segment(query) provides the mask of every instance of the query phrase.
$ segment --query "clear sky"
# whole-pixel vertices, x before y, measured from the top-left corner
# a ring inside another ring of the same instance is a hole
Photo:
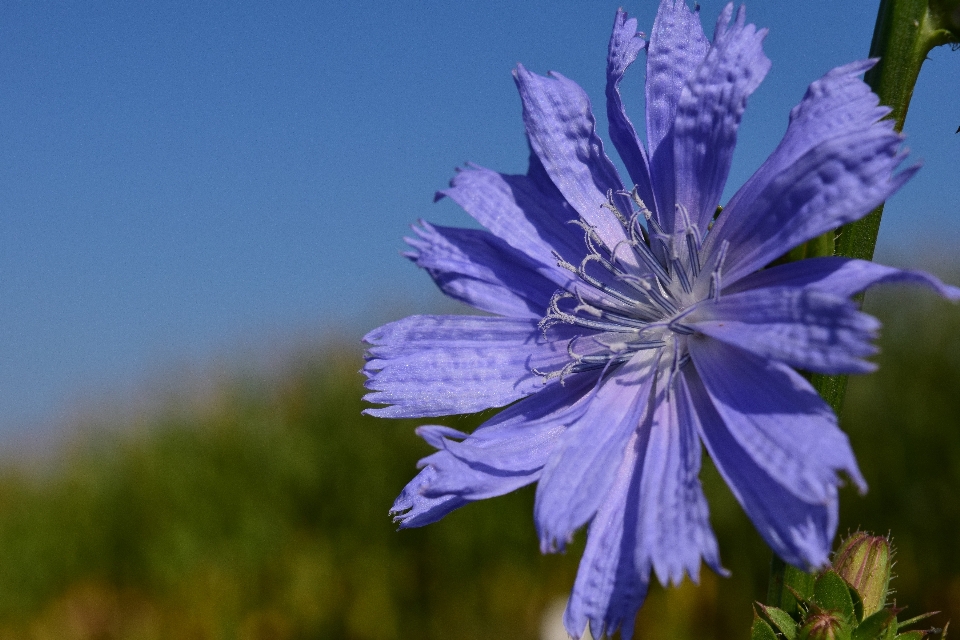
[[[443,224],[469,224],[468,217],[449,202],[431,204],[434,191],[445,186],[456,166],[468,160],[507,172],[524,172],[527,154],[511,69],[519,62],[540,74],[553,69],[581,83],[594,100],[601,131],[606,131],[602,102],[606,45],[618,1],[352,3],[348,2],[112,2],[7,0],[0,5],[0,436],[65,421],[76,406],[162,373],[171,376],[225,354],[268,351],[298,338],[338,331],[353,337],[400,314],[437,307],[439,299],[427,277],[399,256],[409,224],[421,216]],[[867,56],[878,2],[766,1],[747,4],[747,19],[771,30],[764,47],[774,67],[748,105],[727,196],[760,164],[782,136],[789,112],[810,82],[835,66]],[[881,249],[917,263],[930,259],[930,241],[942,255],[960,241],[960,54],[941,47],[925,65],[907,122],[908,145],[926,168],[890,202],[881,233]],[[642,121],[642,63],[629,70],[623,96],[634,122]],[[649,31],[656,0],[639,0],[623,7]],[[709,36],[722,3],[705,0],[701,13]]]

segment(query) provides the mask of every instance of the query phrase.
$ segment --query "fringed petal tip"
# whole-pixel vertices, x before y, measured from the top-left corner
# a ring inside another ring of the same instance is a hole
[[[417,476],[406,485],[394,503],[389,512],[399,529],[415,528],[431,524],[439,520],[452,511],[466,504],[468,501],[457,495],[447,495],[436,497],[427,497],[423,495],[424,490],[436,479],[438,471],[428,463]]]

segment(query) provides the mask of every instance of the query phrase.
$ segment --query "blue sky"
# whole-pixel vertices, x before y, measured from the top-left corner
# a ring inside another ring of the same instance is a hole
[[[556,70],[581,83],[594,99],[601,131],[605,49],[617,2],[462,3],[425,1],[364,6],[358,3],[147,2],[9,2],[0,5],[0,434],[13,435],[69,420],[77,407],[133,390],[231,354],[261,354],[308,337],[340,333],[353,337],[398,315],[440,304],[428,278],[398,256],[409,224],[421,216],[443,224],[470,224],[466,215],[449,202],[431,204],[434,191],[445,186],[456,166],[468,160],[507,172],[525,171],[526,150],[511,69],[519,62],[536,72]],[[764,48],[774,67],[747,107],[727,196],[758,166],[782,136],[789,111],[812,81],[833,67],[867,55],[878,2],[766,2],[748,5],[748,20],[771,29]],[[946,254],[960,241],[960,100],[960,54],[941,47],[926,64],[907,121],[908,145],[926,167],[889,205],[881,233],[881,251],[918,264]],[[634,67],[624,84],[624,98],[633,121],[642,121],[642,66]],[[657,3],[644,0],[623,7],[648,31]],[[709,36],[722,3],[705,0],[701,13]]]

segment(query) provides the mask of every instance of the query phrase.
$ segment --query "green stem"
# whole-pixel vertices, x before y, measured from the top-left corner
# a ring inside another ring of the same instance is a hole
[[[767,604],[783,610],[792,615],[798,614],[798,603],[794,593],[808,600],[813,594],[814,582],[814,576],[787,564],[777,556],[773,555],[770,568],[770,580],[768,585]]]
[[[881,0],[869,55],[880,60],[865,76],[865,81],[879,97],[881,104],[891,107],[896,131],[901,132],[920,69],[928,53],[936,46],[960,41],[960,0]],[[794,249],[786,256],[787,260],[829,255],[871,260],[873,256],[883,209],[883,204],[863,218]],[[796,601],[789,589],[803,595],[812,587],[813,577],[791,566],[774,556],[771,564],[767,603],[790,612],[796,609]],[[812,384],[839,416],[847,385],[847,376],[834,376],[815,374],[811,378]]]
[[[865,81],[879,97],[881,104],[891,107],[896,131],[902,131],[913,91],[923,62],[934,47],[951,42],[954,37],[944,25],[942,11],[931,11],[927,0],[881,0],[869,56],[881,59],[865,76]],[[872,260],[883,209],[882,205],[866,216],[840,229],[836,235],[835,255],[868,260]]]

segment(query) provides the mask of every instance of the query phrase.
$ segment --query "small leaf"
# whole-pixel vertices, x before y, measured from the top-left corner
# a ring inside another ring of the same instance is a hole
[[[788,640],[795,640],[797,636],[797,623],[789,614],[781,609],[756,603],[762,613],[773,626],[780,633]]]
[[[883,609],[866,618],[863,622],[859,624],[852,634],[852,640],[876,640],[882,637],[887,630],[893,629],[895,633],[895,626],[890,625],[896,620],[896,613],[887,609]]]
[[[850,596],[853,603],[855,621],[858,625],[864,619],[864,604],[860,595],[854,587],[848,584]]]
[[[904,621],[898,623],[898,629],[904,628],[922,620],[929,618],[940,613],[939,610],[935,612],[930,612],[919,615]]]
[[[777,636],[772,627],[765,621],[756,614],[751,629],[751,640],[778,640]]]
[[[827,569],[815,582],[814,589],[813,601],[822,609],[839,613],[849,621],[854,621],[854,604],[850,594],[850,589],[847,583],[835,572]]]

